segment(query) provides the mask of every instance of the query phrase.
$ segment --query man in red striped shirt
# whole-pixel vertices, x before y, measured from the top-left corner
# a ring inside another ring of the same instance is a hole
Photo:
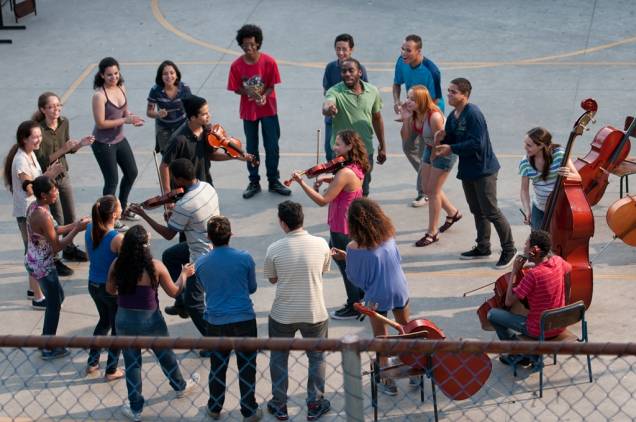
[[[565,306],[565,280],[570,278],[572,266],[560,257],[550,253],[551,241],[548,233],[541,230],[533,230],[525,243],[524,256],[519,256],[515,259],[511,273],[511,279],[506,292],[505,304],[508,308],[521,300],[526,299],[529,306],[529,312],[527,316],[517,315],[503,309],[492,309],[488,315],[488,319],[495,327],[499,340],[516,340],[516,333],[538,338],[540,334],[540,316],[546,310]],[[534,263],[534,267],[528,270],[517,285],[517,275],[527,260]],[[564,329],[556,329],[545,332],[546,339],[559,335]],[[501,361],[506,364],[510,364],[514,356],[502,356]],[[531,363],[526,359],[521,361],[522,364]]]

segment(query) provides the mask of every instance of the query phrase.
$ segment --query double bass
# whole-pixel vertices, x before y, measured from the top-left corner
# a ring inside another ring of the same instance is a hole
[[[624,132],[609,125],[602,128],[595,136],[591,145],[591,149],[584,158],[578,158],[574,164],[581,176],[583,189],[590,206],[596,205],[602,197],[607,187],[610,172],[616,168],[628,155],[630,151],[630,143],[629,138],[633,133],[636,128],[636,119],[633,119]]]

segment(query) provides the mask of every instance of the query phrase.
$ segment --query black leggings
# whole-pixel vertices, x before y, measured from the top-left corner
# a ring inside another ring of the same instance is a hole
[[[120,187],[119,198],[123,210],[126,209],[128,197],[138,173],[134,156],[126,137],[121,142],[110,144],[96,142],[91,145],[94,154],[103,175],[104,181],[103,195],[115,195],[118,182],[118,165],[121,169],[123,174]]]

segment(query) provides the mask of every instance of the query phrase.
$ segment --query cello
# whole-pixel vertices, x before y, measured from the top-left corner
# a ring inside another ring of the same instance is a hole
[[[606,189],[610,172],[620,164],[628,155],[630,151],[630,143],[629,138],[633,133],[636,128],[636,120],[634,118],[624,132],[609,125],[604,127],[596,134],[592,143],[590,152],[583,158],[578,158],[574,164],[581,176],[583,189],[590,206],[596,205],[602,197]]]
[[[542,229],[550,233],[553,253],[560,256],[572,266],[570,304],[583,299],[586,309],[591,305],[593,287],[593,273],[589,257],[589,239],[594,235],[594,218],[583,188],[582,182],[571,180],[559,175],[555,183],[554,189],[548,200],[542,225]],[[570,134],[562,162],[568,161],[575,138],[583,133],[588,123],[592,121],[597,109],[597,102],[592,99],[586,99],[581,103],[581,107],[586,110],[577,120]]]

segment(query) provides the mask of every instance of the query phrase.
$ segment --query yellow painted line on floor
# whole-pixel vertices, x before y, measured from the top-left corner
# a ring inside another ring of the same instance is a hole
[[[79,86],[93,71],[97,65],[93,63],[86,66],[84,70],[80,75],[80,76],[74,80],[66,91],[65,91],[60,99],[61,103],[64,104],[71,96]]]

